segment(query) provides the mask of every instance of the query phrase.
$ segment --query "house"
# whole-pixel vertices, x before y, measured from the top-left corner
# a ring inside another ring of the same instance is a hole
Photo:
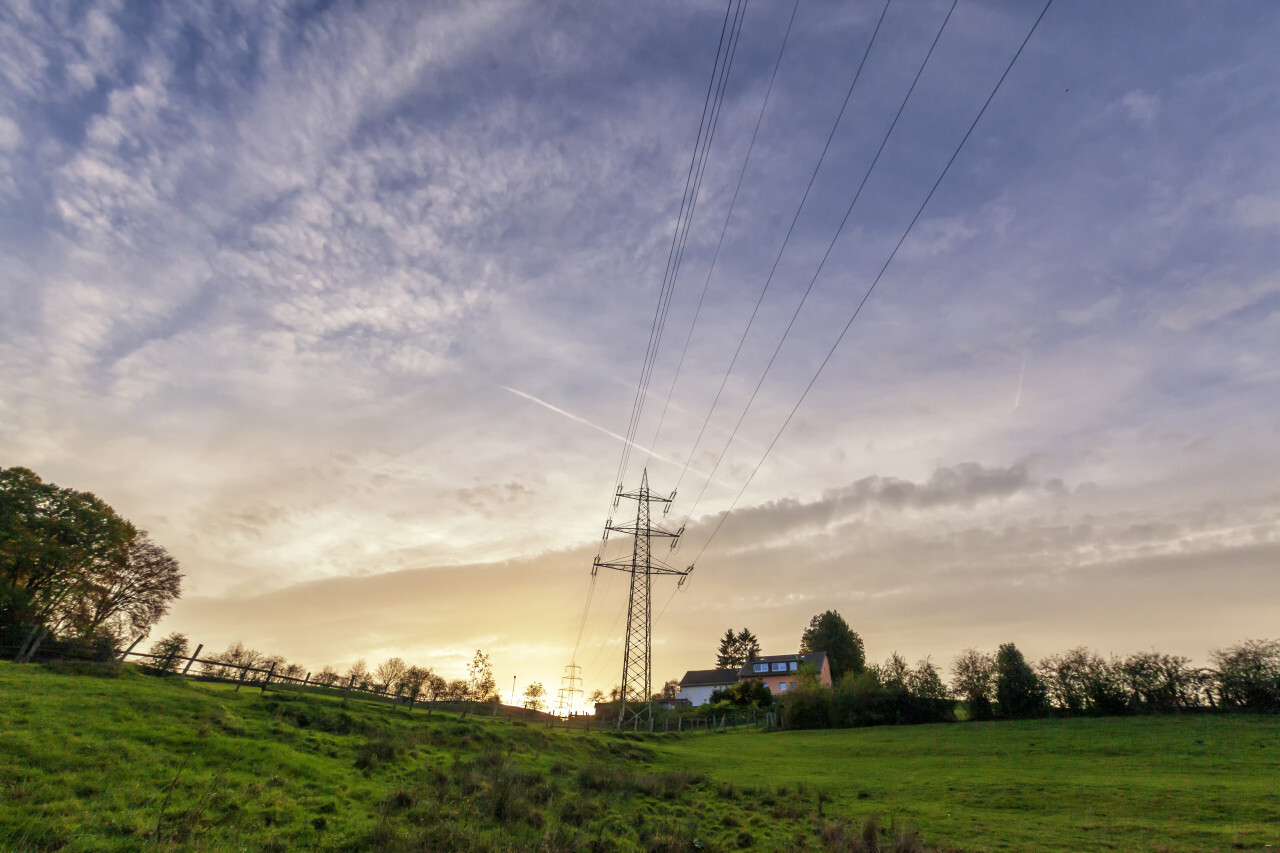
[[[687,700],[695,707],[709,702],[713,691],[726,689],[739,681],[739,671],[735,669],[688,670],[680,682],[680,690],[677,698]]]
[[[824,651],[801,654],[759,656],[746,662],[736,674],[739,681],[758,680],[767,684],[774,696],[795,688],[798,671],[803,665],[810,664],[817,670],[819,684],[830,686],[832,681],[828,659]]]
[[[725,689],[741,681],[756,680],[763,681],[775,696],[794,689],[800,667],[810,663],[817,671],[819,684],[830,686],[832,681],[829,663],[825,652],[762,656],[754,658],[738,669],[689,670],[680,681],[679,699],[687,699],[694,707],[709,702],[714,691]]]

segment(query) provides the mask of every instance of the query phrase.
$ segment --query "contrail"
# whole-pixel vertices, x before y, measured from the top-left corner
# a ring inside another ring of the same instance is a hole
[[[650,449],[596,424],[527,393],[509,387],[504,385],[500,385],[503,389],[564,416],[594,429],[631,446],[650,454],[656,458],[674,465],[683,464],[677,461],[656,453]]]
[[[1027,358],[1026,353],[1024,354],[1013,408],[1016,412],[1020,407],[1020,402]]]

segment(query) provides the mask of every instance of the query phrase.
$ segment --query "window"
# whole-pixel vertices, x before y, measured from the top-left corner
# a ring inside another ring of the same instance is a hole
[[[785,693],[788,689],[788,685],[786,682],[782,682],[779,686],[780,686],[780,691]]]
[[[798,667],[798,662],[794,661],[791,661],[789,667],[790,671],[796,671]]]
[[[764,673],[769,671],[769,665],[766,663],[755,663],[753,669],[753,671],[757,673]]]
[[[778,672],[783,672],[787,671],[787,662],[780,662],[772,664],[773,671]]]

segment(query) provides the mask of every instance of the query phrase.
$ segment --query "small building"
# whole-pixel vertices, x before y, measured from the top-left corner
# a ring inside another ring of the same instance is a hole
[[[674,698],[665,698],[658,700],[657,706],[660,710],[671,711],[678,711],[687,710],[693,707],[691,701],[677,696]]]
[[[786,692],[795,688],[799,669],[806,664],[812,665],[817,671],[819,684],[830,686],[832,682],[829,663],[825,651],[800,654],[758,656],[748,661],[735,674],[735,681],[758,680],[764,682],[775,696]]]
[[[695,707],[709,702],[713,691],[725,689],[739,682],[739,670],[735,669],[688,670],[680,682],[680,689],[677,698],[686,700]]]

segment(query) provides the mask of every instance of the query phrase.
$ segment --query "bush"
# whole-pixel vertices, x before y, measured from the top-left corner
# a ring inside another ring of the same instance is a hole
[[[1250,640],[1227,649],[1215,651],[1210,655],[1217,669],[1214,677],[1220,706],[1227,709],[1238,709],[1256,712],[1280,712],[1280,641]]]

